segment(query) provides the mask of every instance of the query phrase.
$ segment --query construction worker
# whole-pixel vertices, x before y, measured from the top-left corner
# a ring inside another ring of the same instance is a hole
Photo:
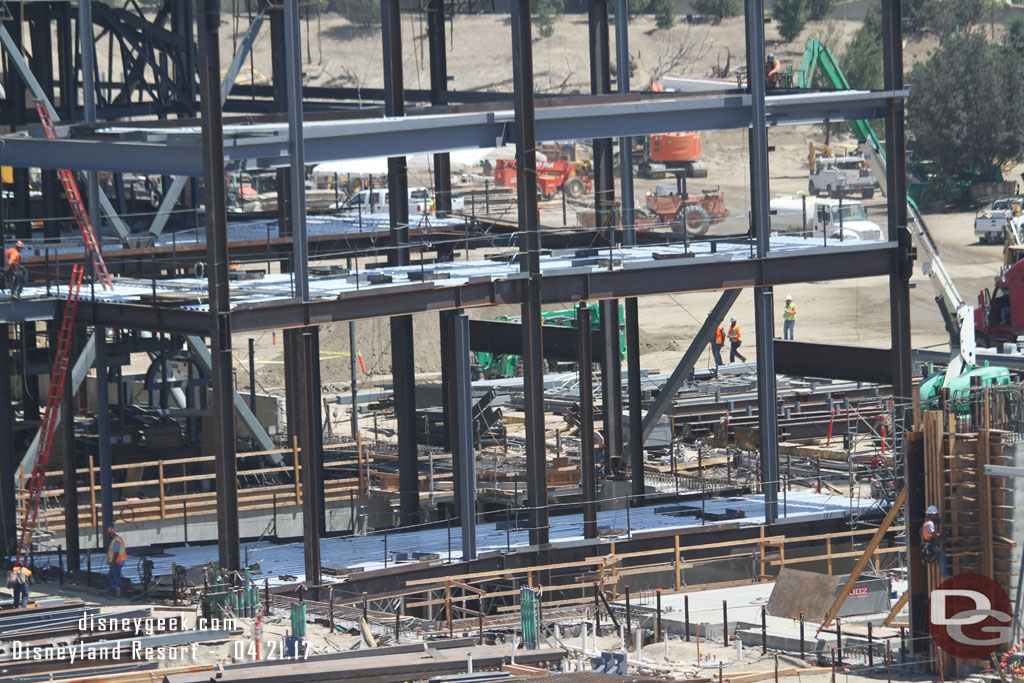
[[[21,277],[20,266],[20,250],[24,248],[24,243],[19,239],[14,246],[9,248],[5,252],[5,279],[11,291],[12,298],[16,299],[20,298],[20,294],[23,287],[24,283]]]
[[[13,595],[13,606],[16,608],[23,608],[27,607],[29,594],[28,586],[32,571],[18,560],[13,568],[8,571],[6,579],[6,586],[12,589]]]
[[[742,341],[741,330],[735,317],[730,318],[730,327],[728,331],[727,336],[730,342],[730,363],[736,362],[736,357],[745,362],[746,358],[739,351]]]
[[[765,66],[766,74],[766,83],[771,87],[777,87],[781,78],[781,62],[776,59],[774,53],[768,53]]]
[[[116,533],[114,527],[107,527],[106,534],[109,540],[107,555],[107,562],[109,566],[109,571],[108,576],[111,589],[115,596],[119,597],[122,593],[122,588],[123,582],[122,573],[123,565],[126,559],[126,546],[122,537]]]
[[[714,340],[712,344],[712,353],[715,361],[716,369],[723,363],[721,353],[725,340],[725,332],[722,326],[719,325],[716,331]]]
[[[787,295],[785,301],[784,316],[784,324],[783,335],[784,339],[793,340],[794,335],[796,312],[796,308],[791,295]]]
[[[937,563],[943,581],[950,577],[948,565],[948,560],[940,546],[939,512],[936,506],[930,504],[926,511],[926,520],[921,529],[921,547],[923,560],[927,563]]]

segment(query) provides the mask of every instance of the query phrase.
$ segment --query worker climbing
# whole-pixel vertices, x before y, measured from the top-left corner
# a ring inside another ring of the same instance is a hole
[[[20,266],[20,261],[21,255],[20,250],[24,248],[24,243],[18,240],[14,246],[5,250],[5,267],[4,272],[5,280],[10,290],[13,299],[20,299],[20,295],[24,284],[23,272]]]
[[[31,570],[27,567],[23,565],[21,560],[17,560],[12,568],[8,571],[6,579],[6,586],[12,589],[13,595],[13,606],[16,608],[23,608],[27,607],[29,594],[29,579],[32,574]]]
[[[785,302],[785,306],[783,316],[784,320],[783,337],[786,340],[793,340],[795,327],[796,315],[796,308],[791,295],[787,295]]]
[[[765,66],[766,78],[766,82],[769,87],[778,87],[781,79],[781,63],[773,53],[768,53]]]
[[[107,527],[106,532],[109,542],[106,559],[109,566],[108,576],[111,589],[115,596],[121,596],[123,588],[123,577],[122,572],[124,563],[127,555],[126,548],[123,538],[115,531],[114,527]]]
[[[714,340],[712,344],[712,353],[715,363],[716,369],[723,364],[722,355],[721,355],[725,340],[725,332],[722,326],[719,325],[716,331]]]
[[[929,505],[926,511],[926,519],[921,529],[921,549],[924,562],[937,564],[943,581],[951,576],[948,566],[948,560],[940,545],[939,511],[935,505]]]
[[[735,317],[730,319],[730,327],[727,334],[730,344],[730,363],[736,362],[736,357],[745,362],[747,358],[739,352],[742,341],[741,329]]]

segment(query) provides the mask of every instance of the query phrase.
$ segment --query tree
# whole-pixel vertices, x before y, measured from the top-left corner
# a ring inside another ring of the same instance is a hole
[[[1016,101],[1020,83],[1024,81],[1024,64],[1010,48],[991,44],[980,34],[958,34],[945,37],[936,53],[926,62],[916,65],[907,81],[913,84],[908,103],[908,121],[915,151],[921,158],[934,160],[938,172],[947,177],[965,169],[975,169],[984,175],[996,164],[1020,160],[1024,155],[1024,110]]]
[[[875,7],[869,7],[861,26],[839,59],[840,66],[852,89],[879,89],[883,88],[882,23],[880,14]]]
[[[738,0],[694,0],[693,6],[696,13],[713,16],[719,23],[723,18],[733,16],[739,13],[739,4]]]
[[[370,27],[380,25],[381,21],[381,8],[379,0],[332,0],[327,6],[328,11],[336,11],[354,25],[362,27]]]
[[[674,0],[652,0],[651,7],[654,11],[657,29],[670,29],[675,25]]]
[[[832,8],[833,0],[808,0],[808,7],[810,19],[815,20],[823,20]]]
[[[1006,32],[1004,38],[1004,44],[1018,54],[1019,56],[1024,57],[1024,17],[1019,16],[1012,19],[1006,26]]]
[[[791,42],[798,37],[805,25],[808,17],[808,12],[806,0],[776,0],[772,14],[774,20],[778,25],[779,34],[785,42]]]
[[[945,35],[963,30],[970,25],[987,20],[990,13],[998,4],[996,0],[906,0],[904,4],[904,14],[912,30],[918,30],[926,28],[933,30],[940,35]]]
[[[538,26],[541,37],[551,37],[554,32],[554,18],[564,12],[565,0],[538,0],[535,5]]]

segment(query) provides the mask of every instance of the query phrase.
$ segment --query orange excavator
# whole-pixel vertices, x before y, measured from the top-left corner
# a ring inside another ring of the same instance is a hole
[[[685,173],[686,177],[703,178],[708,176],[708,165],[701,160],[701,137],[699,132],[680,132],[659,134],[634,138],[633,161],[642,177],[655,178],[664,178],[667,173]],[[664,92],[663,85],[652,77],[650,87],[651,92]]]

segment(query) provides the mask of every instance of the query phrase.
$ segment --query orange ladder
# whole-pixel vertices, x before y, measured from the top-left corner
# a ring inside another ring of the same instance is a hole
[[[28,485],[28,493],[16,558],[17,563],[26,563],[31,547],[32,539],[38,519],[38,510],[46,472],[59,419],[59,410],[69,367],[69,352],[84,269],[83,265],[75,264],[73,270],[53,367],[50,376],[50,382],[34,467]],[[65,486],[75,486],[73,482],[65,482]],[[71,419],[69,405],[66,419]],[[74,457],[71,452],[65,457]]]

